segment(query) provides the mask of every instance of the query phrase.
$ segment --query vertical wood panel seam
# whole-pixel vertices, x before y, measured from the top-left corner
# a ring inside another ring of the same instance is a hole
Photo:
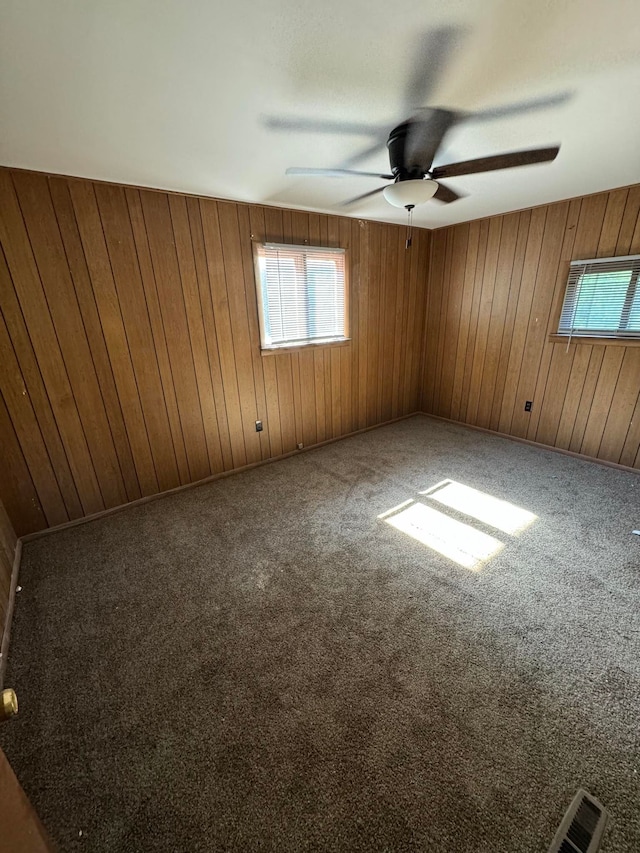
[[[623,439],[620,444],[620,452],[618,455],[618,461],[621,459],[628,436],[633,424],[633,415],[637,407],[640,400],[640,387],[631,412],[631,416]],[[612,409],[615,397],[615,391],[617,391],[617,384],[619,383],[625,359],[629,353],[629,349],[626,349],[621,363],[621,367],[620,371],[612,399],[611,406],[606,419],[600,443],[598,449],[598,455],[599,455],[603,439],[612,413]]]
[[[203,246],[205,258],[206,286],[211,302],[211,314],[215,339],[215,349],[218,363],[221,367],[222,361],[220,355],[220,350],[219,337],[215,313],[211,278],[209,268],[207,245],[200,201],[200,199],[197,199],[197,212],[203,239]],[[221,369],[220,378],[220,385],[223,397],[224,413],[228,428],[227,392],[225,388],[224,377]],[[213,389],[213,366],[211,358],[211,350],[214,344],[209,341],[209,336],[205,325],[205,339],[207,346],[207,355],[209,363],[212,380],[212,391]],[[233,449],[231,441],[229,439],[229,452],[233,464]],[[220,419],[218,419],[218,432],[221,437],[223,433]],[[202,304],[202,294],[199,290],[201,308],[204,316],[204,312]],[[222,450],[222,439],[221,441],[221,451],[224,467],[224,454]],[[218,407],[216,404],[216,412],[218,418]]]
[[[24,451],[17,432],[14,427],[15,439],[22,455],[24,466],[28,479],[31,484],[31,492],[37,499],[38,503],[36,509],[40,511],[42,518],[47,522],[49,521],[43,505],[30,468],[24,455]],[[66,509],[53,462],[51,460],[48,449],[41,432],[40,425],[34,411],[34,419],[37,427],[41,434],[45,452],[50,462],[51,473],[58,487],[61,499],[63,500],[63,505]],[[10,426],[13,426],[6,400],[0,387],[0,399],[6,410],[10,422]],[[70,521],[70,514],[66,512],[67,517]],[[13,348],[13,344],[9,335],[10,342]]]
[[[79,413],[73,386],[70,379],[62,348],[59,340],[58,331],[55,325],[49,302],[36,256],[18,192],[13,175],[10,172],[10,178],[26,236],[42,293],[47,310],[50,323],[60,355],[61,364],[70,392],[78,422],[84,439],[88,455],[92,463],[90,475],[95,482],[103,507],[106,505],[100,484],[95,470],[95,466],[83,423]],[[76,479],[62,434],[60,434],[62,448],[65,454],[71,477],[74,483],[80,503],[84,512],[84,503],[81,489]],[[33,343],[26,318],[22,312],[25,321],[25,328],[30,339],[36,362],[40,368],[37,350],[33,347]],[[43,376],[43,386],[53,412],[54,419],[57,423],[56,409],[52,406],[48,388]],[[22,306],[16,290],[16,297],[22,311]]]
[[[505,275],[505,283],[508,289],[507,296],[505,303],[505,308],[499,347],[495,348],[500,362],[505,341],[506,323],[509,307],[509,300],[513,276],[516,262],[518,242],[518,238],[522,221],[522,213],[518,213],[517,216],[515,232],[513,256],[508,274],[509,275]],[[490,412],[490,424],[491,422],[496,402],[496,394],[499,388],[495,387],[492,396],[492,404]],[[506,356],[507,360],[510,353],[510,345],[509,352]]]
[[[584,440],[584,433],[587,427],[593,402],[597,388],[600,375],[604,361],[604,357],[606,353],[606,347],[603,347],[604,352],[599,364],[597,374],[593,383],[593,390],[590,403],[589,404],[589,409],[585,416],[583,432],[580,442],[581,447]],[[591,349],[590,357],[585,374],[585,381],[583,384],[582,390],[584,393],[584,389],[589,373],[589,367],[593,358],[596,353],[597,347],[593,346]],[[571,437],[571,443],[573,440],[573,434],[576,428],[576,424],[580,408],[580,404],[578,404]]]
[[[526,332],[524,337],[523,346],[517,379],[514,384],[515,394],[513,406],[509,423],[509,433],[512,429],[513,420],[518,402],[517,397],[517,392],[519,388],[522,366],[525,356],[530,324],[537,279],[539,274],[540,263],[542,255],[542,248],[545,243],[545,236],[548,220],[548,206],[544,214],[544,223],[542,231],[542,235],[536,263],[536,272],[532,279],[532,296],[527,319]],[[526,259],[526,245],[525,247],[525,261]]]
[[[47,177],[46,184],[53,213],[60,236],[60,241],[69,272],[74,297],[83,331],[86,339],[96,381],[96,386],[103,404],[105,419],[109,432],[122,483],[123,493],[127,494],[126,482],[120,457],[117,451],[117,446],[110,419],[107,412],[107,407],[99,380],[97,368],[92,348],[88,344],[89,339],[84,316],[79,303],[75,282],[65,243],[62,234],[55,204],[51,191],[50,178]],[[90,443],[87,442],[88,449],[91,456]],[[71,205],[75,222],[75,211]],[[84,248],[80,240],[82,250],[84,255]]]
[[[193,348],[193,341],[184,296],[185,288],[178,256],[176,244],[176,234],[171,206],[167,195],[167,205],[175,255],[176,255],[176,266],[185,313],[186,327],[189,344],[189,348],[194,376],[203,435],[205,440],[205,449],[207,449],[207,460],[210,473],[212,473],[207,444],[207,433],[202,405],[200,386],[197,380],[196,360]],[[181,412],[178,404],[178,414],[185,450],[190,477],[192,477],[188,454],[186,450],[187,446]],[[169,366],[175,390],[175,381],[170,357]],[[193,246],[191,229],[189,227],[189,238],[193,254]],[[142,207],[143,221],[147,230],[146,219],[144,215],[144,207]],[[150,255],[155,278],[155,269],[153,261],[153,252]],[[161,314],[163,325],[163,334],[165,326],[162,309]],[[188,213],[185,202],[185,214],[188,222]],[[195,270],[195,258],[194,260],[194,272]]]
[[[523,244],[522,248],[523,258],[522,268],[517,278],[518,291],[513,308],[513,325],[509,331],[508,351],[505,352],[504,357],[506,364],[504,376],[504,381],[500,394],[500,405],[497,410],[498,414],[497,426],[502,419],[502,414],[507,383],[508,369],[512,351],[515,325],[521,293],[522,283],[522,279],[524,272],[524,264],[531,226],[531,215],[530,212],[525,224],[526,234],[523,234]],[[516,236],[516,244],[514,252],[514,261],[509,282],[509,289],[515,284],[513,279],[513,275],[516,268],[516,261],[519,235],[524,213],[528,213],[528,211],[524,211],[519,213],[518,230]],[[504,344],[504,336],[506,329],[506,324],[503,330],[503,336],[501,346]],[[507,311],[505,316],[507,316],[509,306],[507,302]],[[497,402],[494,396],[494,407]]]
[[[165,344],[167,355],[167,364],[169,371],[173,388],[175,395],[175,390],[176,386],[171,355],[167,338],[164,312],[162,308],[162,301],[159,293],[156,272],[156,263],[154,263],[154,254],[151,249],[151,243],[149,239],[149,233],[142,198],[140,195],[140,211],[144,228],[147,244],[149,248],[149,256],[153,278],[153,285],[158,301],[158,308],[162,330],[162,334]],[[158,373],[160,378],[159,382],[165,406],[165,410],[167,418],[169,436],[171,437],[171,442],[178,472],[178,478],[180,481],[180,467],[178,463],[178,455],[171,428],[171,421],[164,382],[162,380],[162,373],[160,369],[157,351],[155,352],[158,368]],[[192,479],[191,467],[187,450],[187,443],[185,439],[184,427],[182,418],[181,409],[176,394],[176,412],[180,429],[180,433],[185,450],[185,461],[189,475],[189,480]],[[148,303],[146,288],[142,288],[151,330],[153,329]],[[140,262],[138,254],[138,247],[134,236],[133,243],[135,250],[139,268],[140,268]],[[171,225],[172,234],[175,236],[171,219],[170,207],[167,203]],[[176,265],[180,276],[179,266],[176,254]],[[129,220],[131,221],[129,206],[127,203],[127,209],[129,213]],[[142,273],[140,269],[141,277]]]
[[[431,301],[432,288],[431,284],[432,280],[432,271],[434,254],[432,250],[431,239],[430,240],[429,253],[426,274],[424,278],[425,301],[424,312],[424,318],[422,326],[421,366],[420,371],[420,389],[419,404],[421,412],[425,410],[425,382],[426,360],[426,336],[428,319]]]
[[[573,364],[575,357],[575,347],[571,357],[567,381],[564,390],[562,404],[559,408],[559,413],[553,438],[553,445],[557,441],[557,437],[568,391]],[[573,255],[578,228],[582,211],[582,199],[580,199],[579,207],[576,216],[573,237],[570,254],[572,258]],[[553,360],[553,352],[548,369],[544,388],[540,404],[543,405],[546,398],[548,385],[551,374],[551,364]],[[552,329],[551,324],[556,305],[552,304],[549,318],[547,326],[547,335]],[[569,221],[570,205],[565,223],[565,236]],[[536,428],[535,438],[537,438],[540,427],[540,418]],[[559,269],[563,262],[562,256],[559,260]],[[559,275],[560,268],[556,275],[556,282]],[[558,345],[553,345],[554,349]]]
[[[205,312],[202,300],[202,289],[200,285],[200,277],[196,260],[196,248],[194,242],[194,235],[189,214],[190,209],[187,203],[186,206],[187,223],[189,224],[189,235],[194,262],[194,268],[197,290],[198,303],[200,311],[208,372],[212,398],[212,402],[215,413],[216,426],[218,433],[217,437],[220,451],[220,463],[224,471],[224,454],[222,444],[222,434],[220,428],[220,423],[219,404],[216,398],[213,377],[213,371],[211,363],[211,356],[207,332],[207,325],[205,321]],[[201,222],[200,210],[199,204],[195,209],[197,213],[199,221]],[[207,270],[207,284],[208,282],[208,268]],[[205,442],[207,436],[205,431]]]
[[[469,247],[470,229],[468,223],[463,223],[466,227],[465,248],[464,252],[465,260],[465,266],[463,269],[462,279],[459,284],[460,295],[459,296],[459,306],[454,326],[455,330],[455,349],[451,343],[452,364],[451,379],[451,384],[448,390],[448,405],[446,408],[450,416],[453,405],[453,398],[455,382],[455,369],[457,361],[458,346],[462,319],[462,313],[464,301],[464,269],[466,269],[466,262],[468,255]]]
[[[51,414],[52,428],[55,432],[62,455],[66,463],[66,467],[69,473],[70,482],[75,492],[78,508],[83,509],[77,490],[66,451],[44,379],[34,348],[24,312],[16,291],[12,275],[3,246],[0,246],[11,283],[16,305],[20,315],[30,350],[33,356],[33,362],[42,390],[43,395],[47,402]],[[37,425],[44,442],[44,446],[51,463],[51,468],[60,493],[63,508],[70,520],[73,515],[71,505],[67,503],[67,498],[47,442],[41,421],[33,401],[33,396],[26,382],[25,387],[29,395]],[[15,342],[9,332],[9,338],[15,353],[17,354]]]
[[[222,236],[218,206],[216,201],[216,225],[220,242],[222,268],[223,272],[224,288],[226,296],[226,301],[230,322],[232,338],[233,340],[233,330],[231,320],[231,314],[229,308],[229,302],[227,276],[222,240]],[[238,381],[238,374],[235,348],[233,345],[233,362],[236,388],[238,389],[238,407],[241,427],[243,426],[242,421],[242,407],[240,399],[240,385]],[[243,427],[241,431],[242,444],[244,448],[245,460],[247,457],[247,449],[245,436]],[[215,321],[215,307],[213,299],[212,302],[212,310]],[[223,377],[223,389],[224,387],[224,375]],[[205,250],[206,248],[206,239],[205,241]]]
[[[625,192],[625,202],[616,233],[615,241],[612,240],[612,244],[617,247],[624,218],[624,213],[628,202],[629,192],[628,188]],[[606,215],[612,200],[615,191],[609,192],[601,229],[600,236],[598,243],[598,250],[602,237],[602,233],[606,219]],[[611,250],[615,253],[616,249]]]
[[[483,392],[484,375],[486,366],[486,353],[491,327],[491,320],[495,298],[495,290],[499,264],[500,254],[502,249],[502,245],[504,230],[504,216],[500,216],[500,234],[498,242],[498,246],[495,259],[495,271],[492,277],[493,280],[490,309],[487,321],[487,326],[486,339],[484,348],[482,369],[479,379],[479,397]],[[486,273],[486,267],[487,257],[485,254],[485,269],[483,273],[483,280]],[[477,336],[476,338],[476,348],[477,346]]]
[[[126,344],[129,362],[131,366],[131,373],[135,384],[140,412],[144,425],[150,460],[153,467],[154,474],[157,484],[161,482],[158,477],[158,473],[150,437],[147,419],[140,392],[139,384],[134,362],[131,352],[131,347],[129,335],[123,314],[111,257],[106,237],[102,215],[93,183],[91,183],[91,189],[102,234],[105,250],[113,283],[113,288]],[[136,253],[136,260],[139,268],[139,262],[128,205],[125,198],[125,206],[127,210],[128,222],[131,229],[133,245]],[[100,311],[98,313],[102,328],[104,328]],[[146,303],[146,294],[143,287],[142,289]],[[154,354],[157,361],[157,353],[154,346]],[[135,457],[132,452],[135,468]]]
[[[579,404],[583,394],[589,371],[589,367],[593,353],[594,347],[590,346],[589,358],[586,364],[582,381],[580,385],[580,392],[571,425],[571,429],[568,432],[568,445],[570,446],[576,424],[579,408]],[[562,421],[562,417],[564,413],[564,405],[560,416],[558,430]],[[575,361],[575,353],[574,355],[574,363]]]
[[[122,403],[115,378],[115,373],[110,352],[104,330],[101,313],[98,308],[89,270],[89,266],[84,243],[81,236],[80,229],[68,182],[64,179],[64,184],[69,194],[69,209],[72,214],[78,236],[78,243],[86,268],[91,300],[95,306],[97,319],[104,344],[104,348],[115,393],[115,397],[125,433],[130,456],[132,461],[132,473],[138,485],[138,490],[142,495],[142,486],[135,463],[135,458],[128,426],[124,414]],[[77,289],[73,275],[71,275],[77,299]],[[84,326],[84,315],[81,310],[81,317]],[[126,480],[123,475],[124,486],[126,491]],[[116,448],[116,455],[120,463],[120,458]],[[108,416],[109,425],[111,430],[111,422]],[[54,205],[54,212],[58,215]]]
[[[461,342],[461,337],[463,337],[463,310],[465,307],[465,293],[469,293],[466,287],[467,277],[467,271],[469,263],[470,254],[474,249],[475,238],[472,239],[471,223],[469,227],[465,252],[465,257],[464,272],[461,284],[462,290],[460,304],[460,311],[458,325],[453,376],[451,395],[451,412],[453,412],[455,390],[456,388],[456,374],[458,374],[458,364],[461,364],[462,355]],[[462,401],[462,385],[460,388],[460,396],[457,407],[457,416],[461,417]],[[469,308],[471,312],[472,294],[469,300]],[[429,272],[429,282],[432,279],[431,266]],[[464,376],[464,368],[462,365],[462,374],[461,379],[463,382]],[[469,313],[469,323],[464,326],[470,325],[470,321],[471,313]],[[478,246],[479,244],[479,225],[478,227]],[[466,342],[465,344],[465,357],[466,355]],[[466,337],[468,342],[468,330]]]
[[[134,251],[140,279],[142,295],[144,299],[150,335],[154,345],[154,354],[159,386],[163,400],[167,426],[167,433],[170,439],[176,470],[177,481],[181,481],[180,465],[172,427],[172,420],[167,399],[167,389],[163,380],[163,372],[160,365],[158,350],[155,344],[154,325],[152,320],[139,251],[138,243],[136,239],[129,200],[125,192],[125,205],[129,227],[132,237],[132,246]],[[158,286],[142,199],[140,191],[136,190],[139,201],[139,210],[144,232],[148,254],[152,279],[149,284],[153,289],[157,303],[161,327],[158,331],[158,336],[161,333],[166,353],[166,362],[170,374],[172,387],[175,395],[175,383],[165,328],[161,302],[158,290]],[[179,406],[176,398],[175,408],[184,450],[184,460],[191,480],[191,473]],[[154,447],[147,423],[141,396],[140,404],[147,431],[147,437],[150,453],[157,479],[161,480],[158,476],[155,459]],[[133,372],[137,385],[136,371],[134,367]],[[156,446],[155,451],[159,452]],[[132,359],[132,368],[134,363]]]
[[[632,428],[633,424],[633,416],[635,412],[640,406],[640,389],[639,389],[628,426],[621,444],[620,452],[618,456],[618,460],[619,462],[622,458],[626,444],[629,438],[629,434]],[[640,443],[638,449],[638,453],[640,453]]]
[[[608,420],[615,397],[616,392],[622,370],[622,368],[627,350],[625,349],[618,368],[613,385],[613,390],[607,416],[604,420],[603,428],[598,445],[597,451],[594,455],[598,457],[604,436]],[[595,399],[597,387],[597,382],[596,384],[588,416],[586,420],[586,425],[588,426],[594,399]],[[603,356],[602,365],[605,359]],[[606,355],[606,348],[605,349],[605,357]]]
[[[551,291],[550,310],[550,317],[554,309],[553,301],[560,268],[562,261],[562,252],[568,224],[569,220],[570,207],[570,203],[563,202],[560,204],[566,204],[566,212],[562,227],[563,237],[559,244],[557,266],[555,274],[553,278],[554,285]],[[545,347],[548,343],[547,339],[548,335],[548,328],[549,318],[545,325],[544,336],[540,352],[540,356],[535,371],[535,380],[531,384],[533,400],[537,388],[544,355]],[[537,289],[539,270],[539,265],[534,286],[534,298],[532,302],[531,310],[533,310],[534,301]],[[547,367],[547,375],[545,381],[545,392],[549,376],[550,370],[550,364]],[[535,404],[539,407],[542,406],[544,399],[544,392],[539,401]],[[575,236],[579,219],[578,217],[574,231],[574,239],[572,243],[572,250],[575,243]],[[542,247],[544,244],[544,233],[541,246],[540,257],[542,256]],[[536,435],[539,427],[540,416],[536,426]],[[528,333],[525,342],[525,354],[526,352],[526,342],[529,337]],[[546,221],[545,223],[545,233],[546,231]]]
[[[240,257],[243,274],[243,280],[244,302],[246,311],[253,382],[256,414],[259,419],[264,419],[267,413],[266,397],[264,387],[264,369],[260,353],[255,353],[256,341],[252,339],[252,328],[257,330],[259,336],[259,320],[257,314],[253,315],[253,307],[256,303],[257,295],[256,291],[250,211],[247,211],[245,224],[248,224],[249,232],[248,236],[249,246],[245,245],[247,238],[246,233],[243,242],[243,230],[241,226],[241,218],[238,211],[238,224]],[[270,439],[268,435],[264,438],[263,433],[258,433],[260,456],[264,458],[264,443],[268,442],[270,448]],[[250,265],[247,255],[247,249],[251,252]]]
[[[10,334],[7,325],[7,336],[8,342],[12,349],[17,363],[24,388],[33,412],[34,422],[41,437],[43,448],[48,460],[53,478],[58,488],[59,494],[68,517],[71,518],[71,514],[67,508],[64,499],[64,493],[61,485],[59,481],[56,469],[43,433],[42,428],[25,381],[22,366],[13,340]],[[43,502],[31,473],[26,457],[22,440],[17,430],[15,430],[16,439],[23,455],[26,467],[33,485],[33,492],[38,498],[40,508],[45,518],[47,517]],[[10,409],[0,386],[0,396],[2,396],[9,417],[13,423],[11,416]],[[0,314],[6,326],[6,321],[2,307],[0,305]],[[4,252],[1,246],[0,250]]]
[[[437,398],[437,409],[441,411],[442,385],[442,376],[444,356],[444,351],[446,347],[446,335],[449,306],[451,295],[451,279],[452,257],[455,234],[454,229],[449,229],[447,235],[443,268],[443,296],[441,300],[436,365],[437,375],[434,385],[434,408],[436,408],[435,402]]]

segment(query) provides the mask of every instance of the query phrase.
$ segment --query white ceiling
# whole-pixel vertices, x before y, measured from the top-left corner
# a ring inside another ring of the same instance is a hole
[[[334,206],[341,200],[376,187],[378,180],[285,177],[286,166],[335,167],[371,142],[365,137],[275,131],[265,127],[264,116],[304,117],[380,123],[391,128],[403,119],[403,97],[421,34],[438,26],[453,25],[465,28],[431,95],[430,104],[470,110],[572,90],[574,96],[562,106],[490,122],[460,125],[452,130],[435,164],[534,146],[563,144],[555,163],[449,180],[450,185],[468,197],[448,206],[432,201],[415,211],[415,224],[434,227],[640,181],[640,2],[636,0],[403,0],[251,0],[3,0],[0,24],[0,162],[6,165],[255,202],[343,213],[363,218],[403,222],[406,215],[378,197],[346,211]],[[360,165],[360,169],[389,170],[386,150]]]

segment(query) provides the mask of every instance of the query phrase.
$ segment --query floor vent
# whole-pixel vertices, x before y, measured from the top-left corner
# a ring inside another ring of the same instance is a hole
[[[602,804],[587,792],[581,789],[577,792],[560,825],[549,848],[548,853],[594,853],[598,850],[607,820],[607,813]]]

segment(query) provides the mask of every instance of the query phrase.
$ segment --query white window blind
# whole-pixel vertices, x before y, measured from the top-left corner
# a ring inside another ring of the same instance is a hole
[[[640,254],[631,256],[602,259],[581,260],[571,262],[564,302],[557,334],[571,336],[618,337],[623,338],[640,338],[640,286],[638,282],[640,271]]]
[[[261,339],[263,349],[336,341],[347,339],[345,277],[345,250],[339,249],[266,243],[256,245],[255,251],[257,288],[260,313]]]

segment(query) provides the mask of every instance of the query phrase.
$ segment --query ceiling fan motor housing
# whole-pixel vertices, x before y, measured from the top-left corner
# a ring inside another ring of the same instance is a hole
[[[434,158],[447,133],[456,122],[457,116],[453,111],[437,108],[426,108],[421,110],[411,119],[399,125],[392,130],[387,141],[391,170],[397,181],[421,179],[429,174]]]
[[[404,122],[396,127],[392,130],[387,141],[391,171],[397,181],[416,179],[422,178],[425,173],[420,167],[415,167],[408,169],[405,164],[405,151],[407,138],[410,122]]]

